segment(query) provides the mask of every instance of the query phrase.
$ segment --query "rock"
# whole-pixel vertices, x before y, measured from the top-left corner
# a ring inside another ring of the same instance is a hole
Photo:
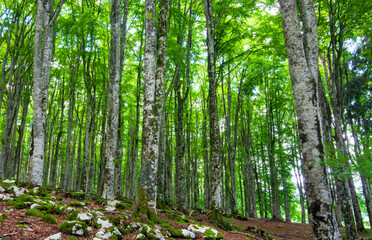
[[[110,228],[114,226],[108,218],[104,217],[99,217],[95,220],[94,224],[94,228],[95,227],[99,229],[103,228],[106,229]]]
[[[0,200],[4,201],[13,200],[13,198],[8,194],[0,194]]]
[[[183,234],[184,238],[188,238],[195,239],[196,237],[194,233],[188,230],[184,229],[182,229],[182,236]]]
[[[151,239],[160,240],[165,240],[164,236],[161,234],[160,230],[153,228],[145,224],[139,230],[140,233],[144,234],[147,238]]]
[[[115,211],[116,207],[116,203],[117,204],[121,202],[117,200],[113,200],[111,201],[107,201],[107,207],[104,209],[107,211]]]
[[[42,206],[40,205],[35,203],[31,205],[30,208],[31,209],[37,208]]]
[[[184,229],[173,229],[172,228],[168,229],[169,232],[171,237],[178,238],[185,238],[190,239],[188,238],[195,239],[195,233],[192,232],[188,230]]]
[[[23,188],[19,188],[16,186],[12,186],[14,193],[16,197],[20,196],[25,193],[27,192],[27,190]]]
[[[15,183],[15,180],[14,179],[6,179],[1,182],[3,183],[11,184]]]
[[[4,192],[6,190],[4,188],[0,186],[0,192]]]
[[[84,222],[89,225],[91,225],[92,220],[93,216],[91,213],[87,212],[88,213],[79,213],[76,218],[76,220]]]
[[[121,235],[120,231],[115,227],[114,227],[110,229],[102,229],[98,231],[95,235],[95,236],[100,238],[103,239],[111,239],[114,235],[119,236]]]
[[[134,229],[137,229],[141,227],[141,224],[136,222],[132,222],[131,224],[130,222],[130,227]]]
[[[56,233],[58,234],[55,234],[44,239],[45,240],[62,240],[62,234],[60,233]]]
[[[204,238],[207,239],[222,239],[225,237],[215,229],[212,228],[207,226],[199,226],[195,224],[191,224],[190,226],[189,224],[188,230],[193,232],[203,234]]]
[[[145,238],[146,238],[144,234],[140,233],[138,235],[137,233],[136,239],[141,240],[145,240]]]
[[[87,226],[88,225],[84,222],[78,221],[67,221],[63,223],[60,225],[59,230],[65,233],[70,234],[76,235],[83,236],[87,237],[90,233],[91,232],[91,228]]]

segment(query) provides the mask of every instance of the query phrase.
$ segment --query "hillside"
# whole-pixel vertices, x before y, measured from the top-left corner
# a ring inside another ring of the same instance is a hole
[[[304,224],[280,222],[263,219],[249,219],[243,220],[232,218],[224,218],[234,226],[235,231],[225,231],[216,223],[209,221],[208,214],[203,214],[193,211],[182,213],[174,209],[166,209],[158,210],[158,215],[149,217],[145,213],[133,214],[132,209],[132,202],[125,200],[108,201],[97,197],[74,192],[63,192],[57,189],[48,189],[22,184],[16,184],[14,180],[5,179],[1,184],[0,191],[0,211],[1,217],[0,238],[26,240],[35,239],[96,239],[181,239],[186,238],[203,239],[229,239],[233,240],[254,239],[307,239],[311,240],[311,230],[309,225]],[[82,227],[66,227],[66,222],[78,224]],[[210,228],[203,233],[196,232]],[[218,234],[214,234],[214,229],[218,230]],[[69,232],[74,231],[75,234],[69,234]]]

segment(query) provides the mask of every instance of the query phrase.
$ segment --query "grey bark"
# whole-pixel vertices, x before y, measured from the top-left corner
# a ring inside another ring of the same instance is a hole
[[[117,155],[118,139],[120,100],[120,78],[121,74],[120,53],[120,36],[121,4],[121,0],[111,0],[111,33],[110,56],[110,72],[108,88],[108,103],[107,126],[107,137],[105,174],[102,197],[108,199],[114,199],[115,195],[114,189],[115,175],[115,162],[120,160],[116,159]]]
[[[155,18],[155,2],[152,0],[145,0],[145,44],[144,67],[145,82],[144,87],[143,120],[141,170],[139,182],[138,197],[139,202],[153,210],[156,211],[157,189],[157,178],[159,147],[158,142],[159,138],[160,118],[162,110],[164,91],[164,84],[166,52],[166,41],[158,53],[158,59],[156,59],[156,51],[155,47],[156,43]],[[156,60],[158,60],[158,64],[156,67]]]
[[[204,11],[206,19],[207,33],[207,42],[208,64],[209,93],[209,103],[208,108],[209,112],[210,132],[210,166],[211,180],[210,184],[211,198],[211,202],[210,209],[219,211],[221,208],[221,194],[222,180],[220,176],[220,169],[221,169],[219,157],[219,143],[220,139],[219,134],[218,118],[217,103],[217,96],[216,91],[217,87],[216,80],[216,67],[215,62],[216,58],[215,47],[215,34],[213,11],[213,4],[212,0],[204,0]]]
[[[44,155],[45,131],[45,120],[48,98],[48,91],[50,70],[53,57],[52,45],[53,41],[53,28],[56,20],[60,12],[65,0],[61,0],[53,14],[53,2],[49,0],[45,1],[39,0],[37,2],[37,12],[35,24],[34,53],[33,75],[34,79],[33,85],[34,99],[33,133],[33,148],[31,151],[31,158],[29,162],[27,180],[36,185],[41,185],[43,180]]]
[[[303,170],[306,181],[305,185],[308,203],[308,213],[314,239],[342,239],[332,211],[332,202],[328,185],[326,172],[323,166],[321,137],[319,124],[316,82],[309,69],[305,54],[304,45],[301,35],[300,26],[298,16],[296,0],[279,0],[280,10],[287,53],[295,105],[298,118],[298,126],[303,156]],[[311,0],[309,0],[306,9],[311,14],[315,15],[313,4]],[[316,22],[313,18],[309,23],[314,33],[316,33]],[[312,42],[312,44],[317,44],[317,42]],[[318,58],[318,55],[313,58]]]

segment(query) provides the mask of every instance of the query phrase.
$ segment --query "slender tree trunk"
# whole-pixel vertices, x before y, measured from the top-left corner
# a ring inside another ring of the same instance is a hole
[[[64,176],[62,186],[62,190],[63,188],[64,192],[69,184],[70,178],[68,177],[70,171],[70,167],[71,167],[73,161],[70,161],[71,153],[71,145],[73,116],[74,112],[73,109],[75,105],[75,85],[74,81],[76,72],[78,68],[79,63],[78,59],[77,59],[71,74],[70,83],[69,103],[68,116],[68,120],[67,137],[65,163]]]
[[[301,40],[300,22],[299,24],[296,0],[279,0],[282,23],[287,53],[289,60],[289,67],[298,121],[298,125],[303,156],[303,162],[304,174],[306,181],[306,191],[308,203],[308,208],[309,220],[312,227],[314,239],[342,239],[332,211],[332,202],[327,180],[326,172],[323,166],[323,161],[322,157],[323,151],[320,139],[321,135],[319,129],[319,120],[317,110],[317,98],[316,79],[311,75],[305,55],[304,44]],[[314,8],[311,0],[303,0],[307,2],[306,6],[306,10],[312,17],[307,27],[311,29],[314,34],[317,34],[317,28]],[[317,45],[317,41],[310,44]],[[314,56],[317,60],[317,51]]]

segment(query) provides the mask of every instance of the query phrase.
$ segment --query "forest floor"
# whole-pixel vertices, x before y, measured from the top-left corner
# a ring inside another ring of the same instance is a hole
[[[71,192],[66,193],[56,189],[32,188],[23,184],[17,184],[12,181],[3,181],[0,185],[0,239],[34,240],[53,239],[80,239],[151,239],[150,232],[146,233],[145,225],[154,230],[152,233],[158,233],[159,239],[183,239],[187,238],[202,239],[221,239],[223,234],[224,239],[230,240],[263,239],[273,239],[277,240],[292,239],[304,240],[311,239],[311,227],[307,224],[292,223],[262,219],[248,219],[244,220],[224,217],[235,229],[234,231],[225,231],[217,223],[210,221],[208,215],[192,211],[182,213],[174,209],[158,210],[158,217],[147,217],[145,213],[133,214],[132,203],[124,199],[120,201],[107,201],[94,196]],[[72,235],[71,229],[62,228],[61,225],[67,221],[78,221],[90,230],[75,231]],[[204,228],[210,227],[209,233],[198,233],[197,227]],[[221,234],[210,237],[210,232],[216,230]],[[371,234],[366,234],[362,239],[372,239]],[[105,220],[113,224],[109,226],[102,224]],[[184,232],[192,235],[180,237]],[[193,230],[189,228],[195,226]]]

